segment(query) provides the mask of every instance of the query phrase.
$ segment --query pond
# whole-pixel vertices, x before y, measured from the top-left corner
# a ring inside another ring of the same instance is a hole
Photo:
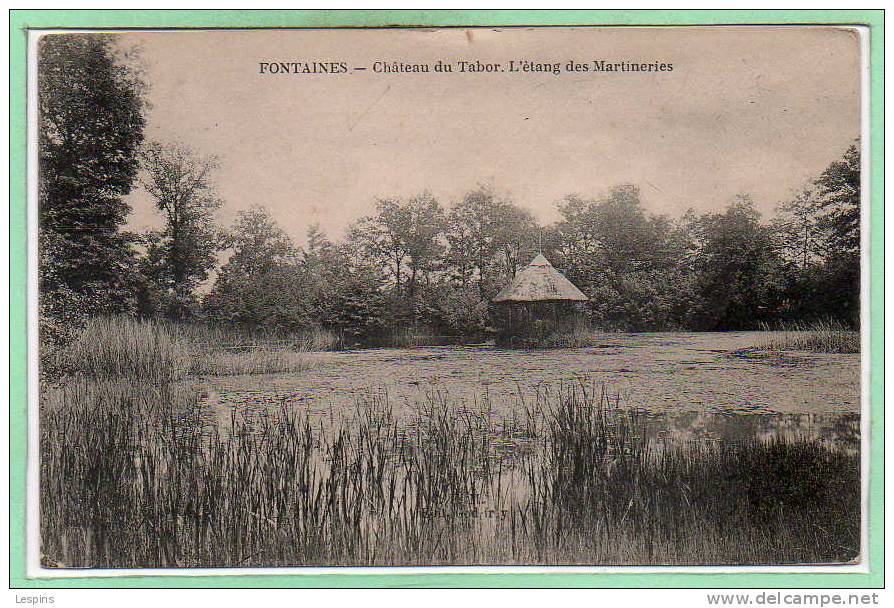
[[[385,393],[399,415],[430,394],[470,408],[486,406],[504,414],[517,405],[534,400],[538,394],[572,383],[604,389],[625,408],[635,410],[654,420],[657,435],[724,438],[746,427],[768,433],[804,434],[850,443],[858,440],[860,401],[860,355],[790,352],[761,356],[738,352],[761,342],[760,332],[607,334],[595,347],[530,351],[500,349],[490,346],[452,346],[309,353],[309,369],[302,372],[254,376],[202,377],[206,403],[224,425],[233,413],[274,407],[284,402],[330,421],[353,409],[359,395]]]

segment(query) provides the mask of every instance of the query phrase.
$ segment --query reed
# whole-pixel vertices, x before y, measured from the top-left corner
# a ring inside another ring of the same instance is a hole
[[[368,339],[369,345],[396,348],[408,348],[443,345],[462,341],[459,337],[439,336],[430,328],[423,326],[410,325],[389,330],[379,337]]]
[[[212,350],[203,355],[197,353],[191,361],[190,373],[196,375],[212,375],[217,376],[259,374],[267,374],[304,371],[310,367],[305,350],[296,350],[273,349],[260,347],[256,349],[245,349],[237,352],[222,350]]]
[[[169,382],[193,375],[218,375],[261,374],[304,371],[309,367],[307,352],[329,349],[337,343],[337,337],[326,330],[316,329],[292,335],[251,333],[157,320],[119,316],[89,319],[70,345],[53,353],[46,365],[54,371],[50,380],[67,375],[82,375],[94,378],[113,378],[124,377],[156,383]]]
[[[167,330],[163,324],[149,320],[141,320],[124,316],[90,318],[70,345],[59,353],[62,369],[71,372],[80,372],[91,377],[104,378],[125,377],[157,382],[165,382],[181,378],[189,372],[193,354],[188,343],[175,333]]]
[[[197,390],[182,382],[156,386],[123,380],[81,378],[43,393],[41,410],[40,529],[44,565],[74,567],[151,567],[460,564],[761,564],[842,562],[854,559],[859,550],[859,457],[812,441],[750,438],[732,445],[656,444],[645,437],[639,417],[624,411],[603,387],[565,384],[498,414],[486,398],[472,408],[434,393],[416,403],[412,414],[396,417],[387,394],[361,394],[353,411],[330,423],[285,400],[272,410],[234,412],[228,426],[215,424],[203,410]]]
[[[762,350],[793,351],[806,351],[820,353],[860,353],[860,333],[851,329],[835,320],[823,320],[808,324],[794,323],[783,324],[778,326],[762,325],[761,330],[768,333],[755,347]]]
[[[213,324],[198,322],[178,322],[164,320],[155,322],[161,327],[181,337],[197,348],[223,349],[236,351],[258,349],[306,351],[319,351],[338,350],[344,347],[344,336],[333,330],[314,326],[301,329],[288,330],[272,327]]]
[[[550,322],[535,324],[525,332],[500,340],[504,345],[518,348],[541,349],[576,348],[582,348],[596,345],[604,341],[607,332],[594,328],[586,319],[576,317],[558,324]]]

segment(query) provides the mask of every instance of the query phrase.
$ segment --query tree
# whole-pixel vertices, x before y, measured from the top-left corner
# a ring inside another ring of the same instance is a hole
[[[849,147],[842,158],[831,163],[815,182],[817,191],[816,222],[823,249],[823,260],[814,271],[812,300],[824,303],[822,308],[815,312],[816,316],[836,318],[858,328],[860,321],[860,152],[858,144]]]
[[[456,282],[465,287],[474,281],[481,299],[493,296],[502,284],[513,277],[523,257],[529,257],[535,251],[538,227],[530,213],[518,207],[510,200],[497,198],[493,190],[486,186],[480,186],[465,195],[462,201],[453,206],[448,215],[446,224],[447,260]]]
[[[855,144],[850,146],[841,159],[831,163],[815,182],[818,193],[817,199],[817,224],[824,247],[824,263],[817,269],[816,286],[817,298],[826,304],[822,316],[835,318],[859,327],[860,305],[860,187],[861,175],[859,146]]]
[[[794,320],[836,319],[855,326],[859,323],[860,236],[860,161],[858,148],[853,144],[845,153],[842,159],[832,162],[819,177],[813,180],[790,201],[781,206],[773,223],[779,250],[787,266],[785,306],[782,312],[785,319]]]
[[[779,207],[772,223],[778,242],[778,249],[786,261],[803,274],[823,255],[820,231],[817,220],[817,191],[811,184],[793,197],[792,200]]]
[[[73,306],[86,314],[127,310],[133,306],[132,275],[134,256],[129,235],[121,230],[130,209],[123,199],[131,190],[138,171],[138,150],[143,140],[144,120],[143,82],[135,71],[126,65],[109,35],[55,34],[43,36],[38,45],[38,110],[40,287],[43,307],[53,316],[57,296],[66,302],[62,308]]]
[[[330,266],[337,254],[337,248],[322,230],[318,224],[314,223],[308,228],[306,236],[307,243],[303,253],[303,261],[305,265],[312,268],[316,271],[338,271]]]
[[[309,228],[299,264],[301,269],[303,301],[314,324],[338,331],[343,337],[363,341],[379,337],[393,324],[395,311],[394,299],[389,297],[384,288],[386,281],[380,261],[368,258],[350,243],[334,243],[314,224]]]
[[[545,233],[545,246],[554,263],[565,269],[568,276],[590,298],[587,305],[592,322],[601,327],[631,330],[653,330],[680,326],[691,297],[691,284],[687,253],[689,235],[683,227],[663,216],[650,215],[642,208],[639,189],[631,184],[622,184],[612,188],[599,199],[589,200],[576,195],[567,196],[558,206],[562,218]]]
[[[302,313],[303,296],[295,291],[301,287],[297,262],[298,254],[289,238],[272,217],[266,208],[253,207],[239,213],[232,227],[226,234],[227,246],[233,250],[230,259],[222,266],[212,289],[203,302],[206,314],[216,320],[248,325],[273,325],[283,327],[293,327],[308,324]]]
[[[444,225],[444,214],[437,200],[426,192],[406,200],[396,199],[383,199],[378,201],[376,215],[361,219],[349,230],[349,241],[355,244],[363,254],[378,262],[394,282],[397,293],[405,296],[410,303],[414,300],[419,281],[426,280],[437,267],[443,251],[441,239]]]
[[[777,318],[782,292],[781,265],[773,244],[771,229],[760,222],[760,215],[749,196],[740,195],[721,213],[703,215],[698,219],[695,227],[700,245],[696,260],[698,300],[692,310],[692,320],[696,329],[710,330],[754,329],[763,321],[771,321]]]
[[[510,201],[504,201],[497,207],[501,218],[497,225],[495,242],[498,247],[496,266],[498,276],[501,283],[511,280],[515,275],[518,269],[528,263],[539,251],[542,239],[542,231],[531,213],[519,207]]]
[[[227,246],[233,249],[233,253],[221,270],[219,277],[225,278],[240,274],[260,274],[276,268],[286,263],[294,263],[297,252],[288,236],[277,223],[266,208],[256,206],[239,212],[233,226],[226,234]]]
[[[147,259],[155,262],[149,265],[149,277],[162,297],[163,312],[172,318],[184,318],[192,314],[197,304],[196,289],[208,276],[216,261],[215,255],[222,243],[220,232],[214,221],[214,212],[221,204],[214,191],[209,177],[218,164],[213,157],[202,158],[183,145],[168,145],[152,142],[146,146],[142,154],[143,168],[142,186],[154,198],[157,208],[164,214],[166,224],[163,230],[149,234]]]
[[[849,147],[842,159],[831,163],[815,182],[817,193],[818,225],[825,234],[828,254],[832,256],[847,255],[859,257],[860,245],[860,151],[855,143]]]
[[[606,195],[597,200],[589,201],[576,196],[569,196],[557,206],[563,218],[557,226],[558,236],[564,243],[569,265],[580,264],[588,268],[596,261],[600,268],[609,268],[620,273],[672,263],[675,252],[670,250],[671,223],[664,216],[649,216],[642,207],[639,189],[632,184],[621,184],[610,189]]]

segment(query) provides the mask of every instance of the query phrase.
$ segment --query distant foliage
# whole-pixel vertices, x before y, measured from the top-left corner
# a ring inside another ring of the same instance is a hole
[[[842,159],[831,163],[815,182],[817,193],[816,209],[818,227],[824,235],[826,250],[858,256],[860,247],[860,152],[856,144],[849,147]]]
[[[562,218],[548,233],[544,246],[546,253],[589,298],[586,305],[593,325],[604,329],[642,331],[683,327],[691,298],[691,289],[686,289],[692,281],[687,263],[687,243],[684,227],[663,216],[650,215],[643,209],[638,188],[628,184],[614,187],[603,197],[591,200],[575,195],[566,197],[558,206]]]
[[[757,323],[774,318],[782,296],[781,270],[778,257],[774,249],[770,230],[760,222],[760,216],[749,197],[739,197],[722,213],[702,215],[692,226],[700,246],[694,265],[697,275],[695,283],[697,301],[691,312],[691,322],[696,329],[710,330],[755,328]]]
[[[782,253],[786,286],[778,317],[786,321],[837,320],[855,328],[859,326],[860,306],[860,153],[858,143],[848,148],[842,159],[834,162],[789,203],[782,206],[774,223],[777,246]]]
[[[489,320],[489,307],[487,301],[481,298],[480,292],[475,287],[443,288],[436,301],[432,313],[442,327],[446,327],[451,331],[472,337],[482,335],[488,326]]]
[[[435,270],[443,252],[442,235],[444,227],[444,214],[439,202],[428,193],[423,193],[408,200],[384,199],[377,201],[377,214],[358,220],[350,230],[349,240],[356,249],[384,270],[398,293],[406,294],[411,301],[416,294],[420,282],[427,282],[431,272]]]
[[[495,324],[489,301],[540,248],[589,298],[583,306],[587,323],[571,336],[556,339],[556,345],[589,341],[592,330],[613,331],[714,330],[757,329],[765,323],[830,319],[854,328],[859,307],[859,197],[859,160],[855,145],[766,223],[748,195],[737,196],[720,211],[700,214],[690,211],[678,220],[646,212],[636,185],[618,185],[597,199],[571,195],[558,203],[559,221],[542,230],[527,211],[486,185],[476,187],[446,210],[427,192],[407,199],[380,199],[375,214],[356,221],[340,244],[329,240],[317,227],[311,227],[305,248],[295,247],[267,211],[255,209],[242,213],[230,232],[231,255],[205,302],[204,312],[211,321],[290,328],[317,327],[337,331],[351,343],[445,343],[457,339],[475,340],[487,337]]]
[[[301,318],[303,296],[296,291],[299,271],[296,264],[298,254],[287,235],[279,228],[266,209],[259,207],[240,212],[234,225],[226,235],[227,244],[232,248],[232,254],[219,272],[212,291],[205,299],[205,311],[219,321],[244,325],[260,325],[268,323],[278,327],[290,327],[309,323],[311,319]]]
[[[496,294],[514,275],[517,268],[527,263],[537,253],[538,227],[531,214],[515,204],[507,197],[501,197],[489,186],[479,185],[449,210],[444,237],[447,244],[445,262],[450,281],[464,290],[473,285],[481,298],[486,299]]]

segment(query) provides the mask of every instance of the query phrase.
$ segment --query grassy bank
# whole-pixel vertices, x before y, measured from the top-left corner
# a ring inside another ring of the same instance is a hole
[[[763,325],[761,330],[769,333],[754,347],[763,350],[792,351],[806,351],[820,353],[860,353],[860,333],[834,321],[819,321],[809,324],[793,323],[776,326]]]
[[[755,436],[733,444],[679,442],[660,445],[647,441],[637,417],[624,412],[602,391],[580,386],[549,392],[508,416],[496,416],[486,404],[471,410],[434,395],[415,404],[415,414],[397,420],[386,397],[370,395],[358,400],[354,414],[329,429],[289,402],[259,417],[235,415],[228,431],[207,423],[196,392],[183,383],[154,385],[129,379],[82,379],[43,393],[41,411],[41,545],[44,564],[76,567],[469,564],[740,564],[836,562],[854,559],[859,547],[859,458],[807,440],[762,440]]]
[[[52,381],[64,376],[82,375],[94,378],[130,377],[156,382],[167,382],[194,375],[217,375],[264,374],[299,371],[308,368],[308,352],[339,350],[351,347],[387,347],[406,348],[482,341],[482,336],[438,336],[427,328],[409,327],[391,332],[376,339],[369,338],[362,344],[354,342],[347,336],[320,327],[290,332],[233,326],[216,326],[119,316],[90,318],[71,342],[60,348],[41,353],[41,366],[45,378]]]
[[[155,383],[172,381],[192,375],[217,375],[262,374],[304,370],[308,367],[306,352],[335,348],[337,337],[323,330],[311,330],[301,333],[286,334],[190,324],[180,324],[164,321],[135,319],[131,317],[91,318],[70,344],[42,358],[53,371],[54,376],[81,375],[93,378],[132,378]]]

